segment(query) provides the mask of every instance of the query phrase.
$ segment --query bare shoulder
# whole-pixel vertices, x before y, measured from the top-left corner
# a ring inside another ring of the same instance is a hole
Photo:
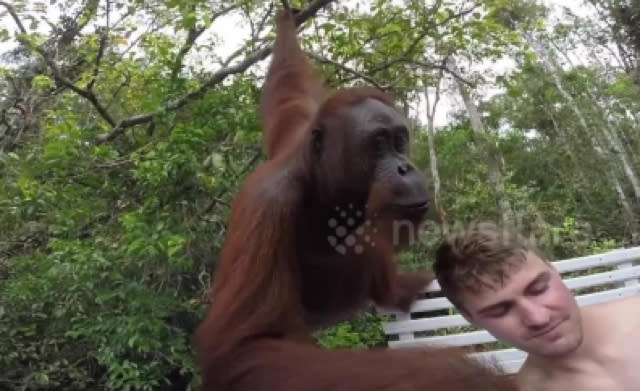
[[[515,380],[518,386],[519,390],[524,391],[532,391],[539,390],[545,382],[545,377],[541,369],[528,360],[526,360],[522,367],[515,376]]]
[[[631,322],[640,322],[640,295],[636,295],[628,298],[612,301],[605,311],[611,316],[615,319],[624,319]]]
[[[597,339],[602,343],[608,340],[617,345],[621,339],[625,340],[640,333],[640,295],[622,299],[587,307],[582,308],[583,318],[583,324],[598,336]]]
[[[640,295],[636,295],[628,298],[614,300],[608,302],[582,308],[582,313],[588,317],[592,317],[596,318],[605,319],[611,316],[615,319],[619,319],[621,317],[631,320],[635,318],[640,319],[640,299]]]

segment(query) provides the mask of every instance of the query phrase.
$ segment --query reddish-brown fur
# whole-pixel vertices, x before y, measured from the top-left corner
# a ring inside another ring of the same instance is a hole
[[[315,77],[297,42],[295,25],[290,14],[280,12],[277,20],[278,34],[264,91],[261,108],[267,153],[270,159],[248,177],[234,200],[227,236],[214,279],[211,308],[195,334],[204,391],[295,391],[436,390],[440,391],[491,390],[501,391],[514,389],[507,379],[466,360],[458,350],[408,350],[328,351],[314,346],[310,333],[313,326],[337,319],[356,310],[369,299],[381,305],[407,309],[420,289],[433,278],[430,273],[398,274],[393,259],[396,250],[389,240],[389,225],[383,222],[375,236],[377,247],[347,258],[324,252],[316,255],[317,240],[322,240],[323,228],[313,225],[325,219],[322,200],[359,200],[363,187],[369,187],[349,175],[339,148],[350,137],[346,129],[336,133],[323,157],[330,175],[320,175],[311,157],[312,127],[317,118],[329,118],[370,97],[392,105],[381,92],[366,88],[341,91],[329,97]],[[374,186],[380,200],[388,196]]]

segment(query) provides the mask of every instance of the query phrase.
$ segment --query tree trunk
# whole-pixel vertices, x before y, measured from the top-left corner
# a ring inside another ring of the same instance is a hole
[[[631,227],[632,235],[637,236],[638,229],[636,219],[630,202],[620,183],[615,171],[611,166],[607,165],[605,169],[607,173],[606,179],[611,185],[615,191],[619,201],[623,209],[626,222]],[[572,141],[573,136],[567,131],[560,127],[551,113],[550,117],[556,131],[563,141],[562,145],[573,164],[577,172],[582,185],[589,185],[589,182],[580,168],[580,164],[573,150]],[[601,148],[595,144],[593,139],[590,138],[592,147],[600,158],[606,161],[607,158]],[[588,199],[586,204],[590,204]],[[549,109],[549,113],[553,112]]]
[[[610,110],[608,105],[604,105],[600,106],[596,104],[596,110],[599,111],[602,117],[602,131],[607,142],[620,157],[623,170],[631,183],[636,199],[640,201],[640,181],[633,165],[634,159],[633,152],[625,148],[625,143],[621,140],[617,130],[621,125],[618,116]],[[536,49],[542,53],[543,61],[547,63],[550,71],[557,78],[557,71],[560,67],[546,56],[546,51],[538,45]],[[551,43],[558,53],[563,56],[570,66],[575,66],[568,55],[561,50],[552,40]],[[637,124],[638,122],[637,116],[633,114],[633,110],[628,108],[622,107],[626,112],[631,113],[629,119]],[[586,89],[589,98],[595,103],[598,101],[598,97],[590,91],[588,85]],[[600,59],[601,66],[605,69],[607,68]],[[597,59],[600,57],[593,53],[592,56]],[[615,126],[609,126],[612,121]],[[561,93],[565,94],[564,89]]]
[[[621,166],[625,175],[631,184],[636,200],[640,203],[640,181],[631,160],[626,151],[615,130],[610,129],[605,118],[603,126],[599,127],[603,137],[597,137],[603,139],[605,145],[615,151],[615,156],[618,156],[618,162]],[[525,33],[525,38],[536,52],[544,67],[550,75],[556,87],[560,93],[566,100],[578,120],[586,135],[590,135],[591,132],[584,115],[573,98],[564,88],[561,80],[558,74],[558,66],[550,60],[545,49],[529,34]]]
[[[431,173],[434,187],[434,202],[437,214],[443,229],[442,232],[448,232],[448,227],[446,213],[441,200],[441,186],[438,165],[437,155],[435,145],[435,124],[434,124],[436,109],[440,99],[440,92],[442,77],[442,71],[437,81],[435,96],[433,102],[431,105],[428,88],[428,82],[424,80],[424,93],[426,108],[428,136],[428,143]]]
[[[503,176],[505,164],[501,153],[496,145],[492,145],[487,141],[483,141],[480,149],[484,152],[487,163],[488,173],[488,180],[496,193],[497,205],[500,212],[503,223],[510,224],[514,224],[514,213],[511,204],[506,195],[506,191]],[[486,130],[482,119],[467,87],[461,80],[456,79],[456,83],[468,114],[473,132],[482,136],[486,136]],[[456,74],[461,74],[455,62],[450,56],[446,65],[450,71]]]

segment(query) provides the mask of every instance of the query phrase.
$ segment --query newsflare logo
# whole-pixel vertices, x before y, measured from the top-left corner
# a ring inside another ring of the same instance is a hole
[[[368,245],[375,248],[375,243],[371,235],[377,233],[377,228],[375,228],[372,221],[368,218],[362,222],[363,211],[354,208],[352,204],[349,204],[348,208],[344,209],[339,207],[335,207],[335,215],[328,220],[328,226],[332,231],[327,237],[328,242],[339,254],[346,255],[351,252],[357,255],[364,253],[364,246]],[[361,222],[359,226],[356,227],[357,222]]]

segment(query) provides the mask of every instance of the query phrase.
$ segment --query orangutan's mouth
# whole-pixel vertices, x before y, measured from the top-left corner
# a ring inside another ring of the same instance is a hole
[[[428,209],[429,205],[429,201],[427,200],[421,200],[423,201],[412,202],[414,203],[394,204],[395,208],[414,211],[423,211]]]

